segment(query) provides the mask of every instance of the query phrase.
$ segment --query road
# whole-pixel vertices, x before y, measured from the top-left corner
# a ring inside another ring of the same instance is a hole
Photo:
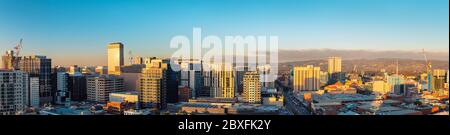
[[[283,85],[278,81],[276,81],[276,85],[280,88],[282,89],[285,100],[285,107],[291,112],[295,115],[310,115],[312,114],[307,108],[301,101],[294,97],[294,93],[292,92],[291,88]]]

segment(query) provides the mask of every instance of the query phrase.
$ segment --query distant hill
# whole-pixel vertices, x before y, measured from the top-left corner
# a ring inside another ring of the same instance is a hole
[[[362,71],[371,72],[377,72],[384,68],[388,73],[393,73],[396,71],[397,61],[398,59],[399,71],[400,73],[410,75],[415,75],[419,73],[423,73],[425,71],[424,60],[403,59],[383,58],[377,59],[353,59],[349,60],[344,59],[342,62],[342,70],[345,72],[350,72],[354,70],[354,67],[358,72]],[[286,62],[280,64],[279,67],[280,72],[285,72],[289,71],[292,66],[296,66],[311,65],[320,66],[322,71],[327,71],[327,59],[322,59],[320,60],[308,60],[304,61]],[[444,69],[449,70],[449,62],[444,60],[431,60],[432,65],[432,69]],[[356,64],[356,69],[355,67]]]
[[[383,51],[361,50],[347,50],[325,49],[310,49],[306,50],[279,50],[279,59],[280,63],[285,62],[300,61],[325,59],[330,56],[340,56],[344,60],[367,59],[378,59],[382,58],[393,59],[401,59],[420,60],[424,60],[421,50],[413,51],[394,51],[396,50],[388,51]],[[443,52],[426,52],[428,59],[432,60],[449,61],[449,54],[448,50],[443,50]]]

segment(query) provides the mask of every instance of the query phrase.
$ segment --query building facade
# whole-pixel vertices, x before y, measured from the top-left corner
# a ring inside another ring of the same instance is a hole
[[[28,74],[20,71],[4,70],[0,70],[0,115],[14,115],[18,113],[24,109],[24,105],[26,104],[27,100],[26,98],[28,94],[27,94],[29,82],[28,84]]]
[[[39,77],[39,90],[40,104],[49,103],[53,102],[53,97],[54,93],[52,91],[52,75],[51,77],[52,64],[51,59],[50,59],[45,56],[22,56],[24,57],[20,57],[19,64],[19,70],[28,73],[30,77]]]
[[[311,65],[306,65],[308,66],[300,67],[294,67],[293,74],[293,88],[295,91],[299,91],[308,90],[308,91],[315,90],[319,90],[320,86],[320,67],[315,67]]]
[[[108,51],[107,49],[108,55],[108,74],[120,75],[121,71],[121,66],[125,65],[124,64],[124,46],[122,43],[118,42],[116,43],[110,43],[108,46]]]
[[[55,99],[56,97],[55,103],[58,104],[65,104],[65,103],[70,101],[68,85],[69,84],[68,79],[69,81],[69,74],[65,72],[57,72],[56,82],[56,90]]]
[[[243,82],[243,87],[244,91],[243,94],[244,98],[244,102],[251,103],[261,103],[261,86],[260,77],[258,73],[256,72],[248,72],[244,75]]]
[[[120,92],[124,91],[124,82],[123,78],[121,78],[115,75],[100,75],[102,76],[92,77],[88,77],[87,80],[87,100],[91,101],[102,102],[100,103],[105,103],[109,101],[109,94],[113,92]]]
[[[342,66],[341,61],[342,61],[341,57],[329,57],[328,60],[328,73],[333,74],[331,73],[341,72],[342,70],[341,71]]]
[[[155,59],[150,62],[151,63],[146,63],[146,67],[142,69],[142,71],[139,82],[139,93],[141,102],[143,107],[150,108],[157,108],[161,109],[166,107],[166,74],[167,64],[163,63],[161,59]]]

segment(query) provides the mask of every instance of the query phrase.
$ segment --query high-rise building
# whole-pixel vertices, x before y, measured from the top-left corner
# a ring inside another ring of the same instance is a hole
[[[198,96],[201,97],[211,97],[211,91],[212,87],[211,89],[212,83],[212,72],[210,71],[204,71],[202,72],[203,82],[202,91],[200,92]]]
[[[30,77],[39,77],[39,90],[40,104],[49,103],[53,101],[52,84],[52,74],[51,76],[52,64],[51,59],[50,59],[45,56],[24,56],[19,58],[19,69],[29,74]]]
[[[244,90],[243,94],[244,98],[243,98],[245,102],[252,103],[261,103],[261,86],[260,77],[258,73],[256,72],[247,72],[244,76],[243,81],[244,79],[243,88]]]
[[[248,71],[248,67],[246,66],[241,66],[239,67],[235,67],[236,71],[235,72],[235,90],[236,95],[240,95],[243,94],[244,90],[243,91],[244,76]]]
[[[377,92],[381,94],[386,94],[391,92],[391,86],[389,84],[382,80],[375,80],[377,81],[373,81],[372,84],[372,90],[375,92]]]
[[[432,77],[431,88],[432,86],[431,90],[443,90],[446,82],[446,70],[442,69],[434,69],[432,73]]]
[[[401,85],[405,84],[404,83],[404,77],[401,75],[393,74],[395,75],[391,75],[387,77],[387,82],[391,87],[391,93],[399,94],[403,94],[404,93],[404,89],[402,89]]]
[[[69,76],[68,81],[68,88],[70,93],[70,97],[71,101],[83,101],[87,100],[87,77],[81,74],[77,74]]]
[[[13,115],[18,113],[21,111],[23,111],[26,100],[29,82],[28,84],[28,74],[20,71],[4,70],[0,70],[0,115]]]
[[[308,65],[304,67],[294,67],[293,74],[293,89],[297,91],[308,90],[319,90],[320,86],[320,67],[315,67],[311,65]]]
[[[55,99],[56,97],[55,103],[58,104],[67,104],[65,103],[70,102],[69,92],[68,85],[69,74],[65,72],[57,72],[56,83],[56,90]]]
[[[234,78],[235,80],[233,69],[231,65],[221,64],[214,64],[212,65],[211,66],[211,73],[212,71],[211,78],[211,97],[222,98],[234,98],[235,96],[235,91],[234,89],[235,87],[234,82],[235,84]]]
[[[324,72],[320,71],[320,82],[321,86],[322,86],[326,85],[329,81],[329,76],[328,72]]]
[[[275,83],[274,81],[270,81],[268,77],[271,71],[271,66],[269,65],[262,65],[258,66],[258,73],[260,73],[261,81],[261,87],[266,88],[273,88],[275,87]]]
[[[337,82],[345,82],[345,73],[342,72],[341,67],[342,69],[341,60],[342,62],[341,57],[329,57],[328,60],[328,73],[329,75],[328,84],[333,84]]]
[[[40,103],[39,92],[39,77],[30,77],[29,80],[29,89],[28,93],[29,93],[27,98],[28,100],[28,104],[26,105],[33,107],[39,107]]]
[[[10,50],[6,52],[5,55],[2,56],[2,67],[0,67],[0,69],[11,70],[13,69],[14,55],[14,51]]]
[[[193,98],[197,97],[199,93],[201,93],[203,86],[202,70],[201,65],[202,67],[202,63],[200,60],[194,59],[180,59],[182,60],[178,60],[174,63],[180,64],[179,65],[181,69],[180,74],[180,86],[188,86],[191,90],[192,93],[190,94],[192,97]]]
[[[341,66],[342,68],[341,61],[341,57],[329,57],[328,60],[328,73],[332,74],[333,73],[337,72],[341,72]]]
[[[124,90],[124,83],[123,78],[121,78],[115,75],[100,75],[102,76],[92,77],[88,77],[87,80],[87,100],[105,103],[109,101],[109,94],[113,92],[123,92]]]
[[[121,71],[121,66],[125,65],[124,64],[124,47],[122,43],[118,42],[114,43],[110,43],[108,46],[108,74],[111,74],[120,75]]]
[[[161,59],[153,59],[150,63],[146,62],[146,67],[142,69],[142,71],[139,82],[139,93],[141,102],[144,108],[145,107],[153,108],[157,108],[161,109],[166,107],[166,82],[167,78],[166,74],[167,64],[163,63]]]
[[[167,77],[166,86],[167,84],[166,90],[167,88],[166,97],[167,98],[166,101],[168,103],[177,103],[178,101],[178,73],[171,68],[173,68],[171,64],[170,59],[165,59],[164,58],[163,63],[167,64],[167,68],[166,73]]]

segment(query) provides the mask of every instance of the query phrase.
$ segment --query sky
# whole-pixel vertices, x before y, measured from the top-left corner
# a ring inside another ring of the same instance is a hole
[[[169,57],[175,49],[170,49],[169,45],[171,38],[177,35],[185,35],[191,38],[193,27],[202,27],[202,36],[215,35],[222,37],[228,35],[279,36],[279,49],[293,50],[326,48],[330,49],[371,50],[420,50],[424,48],[430,51],[440,51],[449,52],[449,0],[443,0],[125,0],[0,0],[0,52],[10,50],[23,37],[23,47],[22,55],[45,55],[53,59],[55,65],[106,65],[106,45],[111,42],[122,42],[125,46],[125,53],[131,50],[134,56],[146,56]]]

